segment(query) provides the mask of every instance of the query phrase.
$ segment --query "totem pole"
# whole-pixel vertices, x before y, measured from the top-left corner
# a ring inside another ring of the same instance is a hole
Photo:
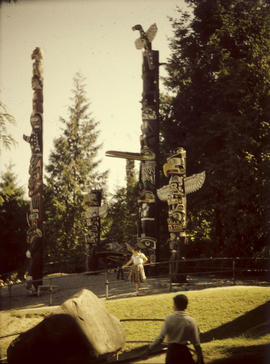
[[[31,151],[31,155],[29,171],[28,193],[30,198],[30,212],[27,218],[29,228],[27,231],[27,252],[26,250],[27,266],[26,278],[27,284],[27,289],[32,290],[32,289],[37,290],[38,285],[42,285],[43,269],[43,238],[42,234],[43,210],[43,66],[42,53],[40,48],[35,48],[32,54],[33,64],[33,75],[32,79],[33,101],[32,113],[30,119],[32,130],[30,136],[23,135],[24,140],[30,144]]]
[[[135,42],[136,49],[143,49],[143,54],[142,77],[143,81],[142,106],[142,124],[141,128],[142,132],[140,139],[140,153],[136,153],[112,151],[107,151],[106,155],[112,157],[116,157],[141,161],[140,165],[139,182],[140,189],[138,201],[139,207],[138,238],[137,246],[144,249],[149,257],[150,262],[155,262],[156,258],[156,246],[158,235],[158,213],[156,192],[158,184],[159,141],[159,52],[152,50],[151,43],[155,36],[157,31],[157,27],[154,23],[145,33],[141,25],[136,25],[131,29],[140,31],[140,36]]]
[[[107,212],[107,206],[105,205],[101,206],[102,190],[92,190],[89,194],[85,196],[85,204],[87,207],[85,214],[85,216],[88,228],[88,232],[85,236],[86,252],[86,260],[85,267],[86,271],[91,270],[95,270],[97,267],[97,262],[95,258],[96,253],[96,249],[98,248],[100,241],[100,217],[105,216]]]
[[[168,220],[169,243],[171,254],[171,272],[174,281],[179,281],[179,264],[176,262],[183,257],[183,248],[186,242],[186,195],[196,191],[201,188],[205,180],[205,172],[203,172],[186,177],[186,153],[185,149],[180,147],[176,150],[174,154],[167,158],[167,162],[163,166],[163,171],[166,177],[169,177],[169,184],[157,190],[157,195],[159,199],[168,203]]]

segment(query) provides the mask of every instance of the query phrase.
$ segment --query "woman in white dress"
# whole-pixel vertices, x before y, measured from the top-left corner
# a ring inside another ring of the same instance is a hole
[[[131,264],[133,264],[130,271],[128,278],[131,282],[135,282],[136,288],[136,294],[138,295],[139,293],[140,283],[145,282],[146,278],[143,265],[148,261],[148,259],[145,255],[145,254],[140,251],[140,249],[134,248],[136,249],[132,249],[132,256],[130,260],[124,265],[123,264],[122,268],[125,268]]]

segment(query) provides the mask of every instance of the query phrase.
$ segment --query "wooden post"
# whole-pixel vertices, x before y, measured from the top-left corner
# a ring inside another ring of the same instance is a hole
[[[233,285],[237,284],[236,283],[236,271],[235,273],[236,263],[234,258],[232,263],[233,277]]]
[[[109,297],[109,283],[108,276],[108,272],[106,269],[105,274],[105,294],[107,300]]]
[[[9,304],[10,309],[11,308],[11,304],[12,298],[11,300],[12,294],[12,286],[10,283],[8,286],[8,290]]]
[[[101,205],[102,195],[102,190],[96,190],[92,190],[84,197],[84,201],[87,208],[85,215],[86,220],[88,229],[88,233],[85,237],[85,246],[86,250],[85,267],[85,272],[91,271],[95,271],[97,268],[97,259],[95,259],[95,255],[96,249],[100,244],[100,218],[107,213],[107,205]]]
[[[172,263],[173,262],[169,261],[169,273],[170,281],[169,288],[169,292],[172,292]]]
[[[51,307],[53,300],[53,283],[52,285],[53,281],[52,278],[50,278],[49,287],[50,285],[49,290],[50,294],[49,299],[49,304]]]

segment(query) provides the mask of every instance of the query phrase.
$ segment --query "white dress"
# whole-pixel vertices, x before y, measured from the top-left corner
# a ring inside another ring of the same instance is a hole
[[[131,258],[133,262],[133,265],[130,272],[129,276],[129,280],[133,282],[144,282],[146,279],[145,273],[143,265],[144,260],[146,260],[147,259],[145,255],[142,253],[137,254],[139,255],[135,255],[133,254]]]

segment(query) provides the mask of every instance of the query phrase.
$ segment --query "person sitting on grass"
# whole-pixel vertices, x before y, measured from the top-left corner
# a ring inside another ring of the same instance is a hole
[[[196,351],[198,360],[197,364],[204,364],[203,356],[200,344],[200,336],[199,329],[194,318],[188,315],[185,311],[188,304],[188,299],[184,294],[179,294],[173,298],[174,304],[174,311],[171,315],[166,316],[162,327],[160,333],[153,342],[147,349],[145,353],[146,355],[150,354],[152,349],[161,344],[166,335],[168,346],[166,357],[166,364],[193,364],[194,361],[190,352],[187,346],[188,342],[192,343]]]

